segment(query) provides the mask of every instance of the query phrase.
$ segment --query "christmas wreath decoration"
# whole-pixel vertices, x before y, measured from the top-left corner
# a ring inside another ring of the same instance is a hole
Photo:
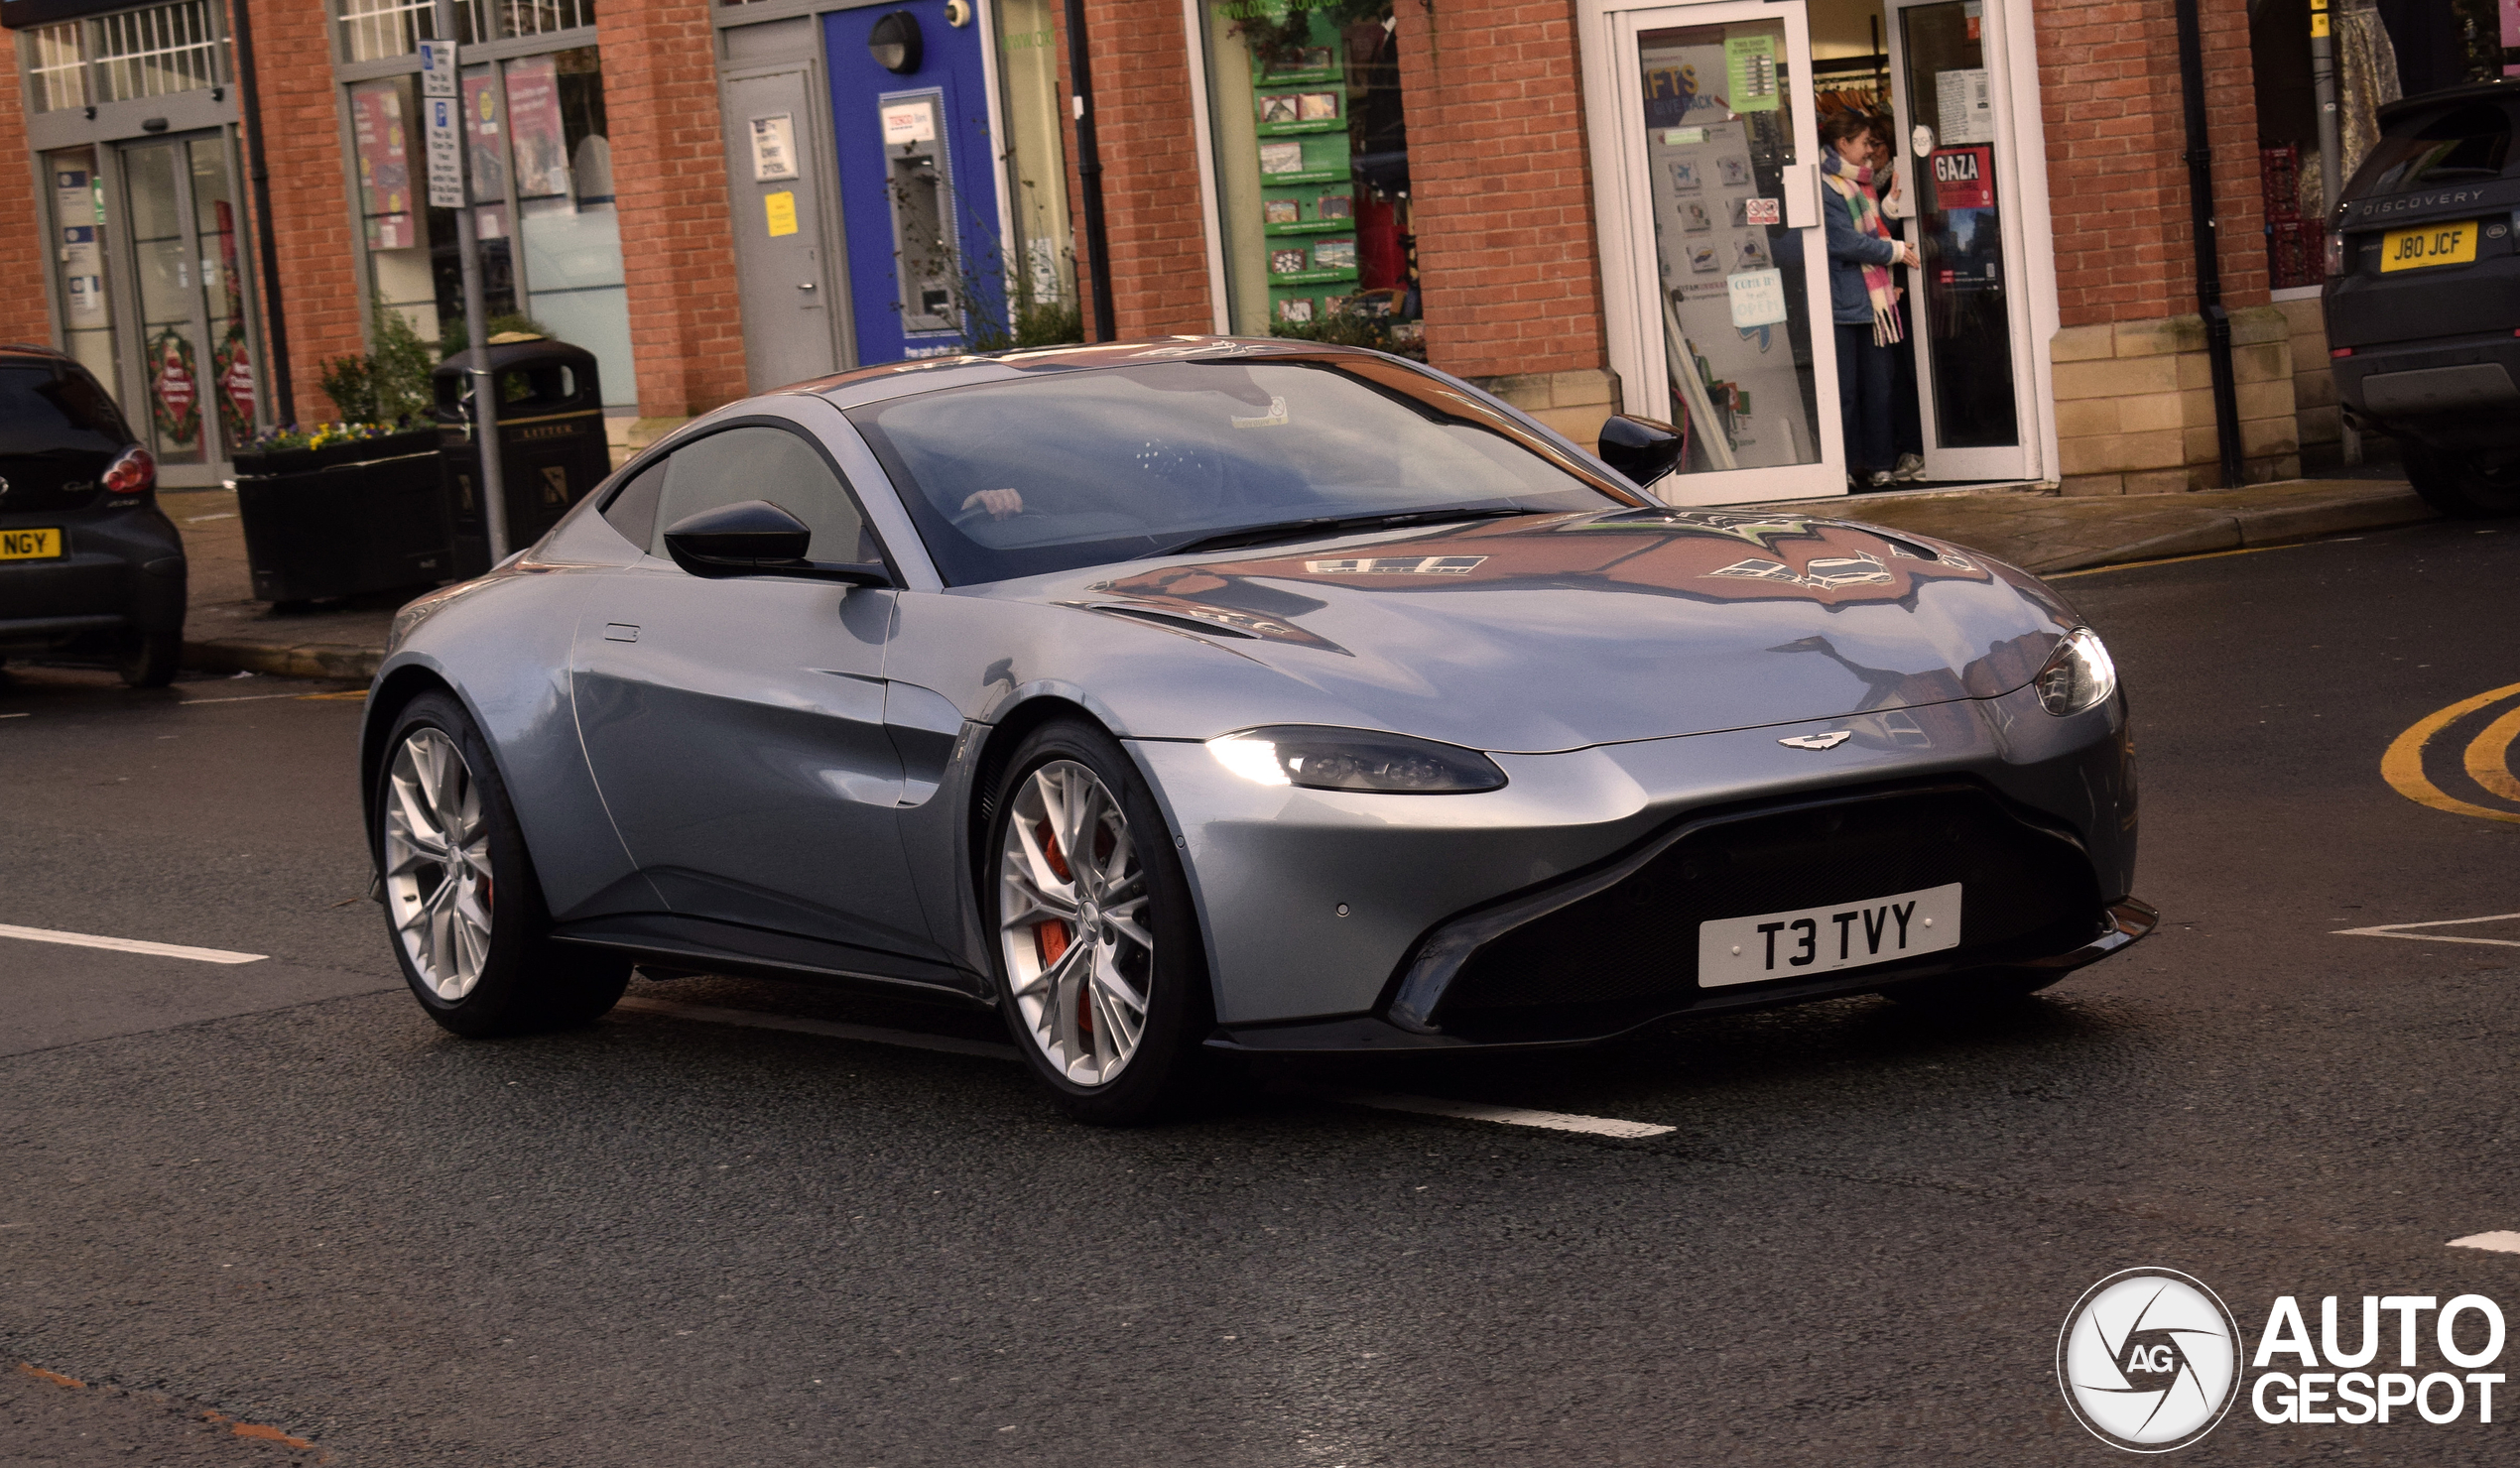
[[[163,329],[150,343],[152,419],[165,446],[192,443],[200,432],[200,387],[196,359],[190,342],[172,325]]]

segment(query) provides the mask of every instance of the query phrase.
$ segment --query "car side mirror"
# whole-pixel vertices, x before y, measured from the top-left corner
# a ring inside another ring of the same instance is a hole
[[[890,587],[894,581],[881,562],[817,562],[805,558],[813,538],[810,528],[790,512],[768,501],[752,500],[706,510],[681,520],[666,530],[664,538],[669,554],[685,572],[707,579],[755,575],[784,575],[837,581],[861,586]]]
[[[1670,424],[1624,415],[1614,415],[1607,420],[1599,434],[1599,457],[1638,486],[1649,486],[1675,468],[1686,446],[1686,437]]]

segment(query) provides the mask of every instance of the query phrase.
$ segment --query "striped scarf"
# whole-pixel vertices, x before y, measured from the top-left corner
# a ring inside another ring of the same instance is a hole
[[[1873,174],[1869,168],[1847,169],[1832,149],[1822,174],[1825,183],[1845,203],[1857,234],[1888,240],[1892,238],[1882,218],[1872,189]],[[1859,266],[1873,311],[1875,344],[1888,346],[1902,339],[1895,304],[1890,267],[1866,263]]]

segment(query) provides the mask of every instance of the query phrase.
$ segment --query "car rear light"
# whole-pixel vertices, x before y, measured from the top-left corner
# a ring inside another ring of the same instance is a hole
[[[2325,251],[2325,274],[2330,277],[2337,277],[2345,273],[2344,239],[2341,233],[2331,232],[2326,238]]]
[[[153,489],[155,481],[155,459],[146,448],[135,445],[126,450],[108,469],[103,478],[105,489],[114,494],[137,494]]]
[[[2331,350],[2331,359],[2338,359],[2352,356],[2354,348],[2349,347],[2337,347]]]

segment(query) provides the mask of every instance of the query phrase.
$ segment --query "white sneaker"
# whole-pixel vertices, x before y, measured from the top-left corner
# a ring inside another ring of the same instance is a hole
[[[1891,473],[1887,471],[1875,470],[1866,477],[1866,488],[1876,490],[1890,487],[1894,481]]]
[[[1912,482],[1922,478],[1926,468],[1920,455],[1909,453],[1900,454],[1890,477],[1901,482]]]

